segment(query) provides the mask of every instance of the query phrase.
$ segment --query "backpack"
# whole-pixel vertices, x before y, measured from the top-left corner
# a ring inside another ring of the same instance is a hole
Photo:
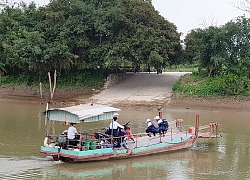
[[[158,122],[154,120],[151,121],[152,125],[156,128],[159,128]]]

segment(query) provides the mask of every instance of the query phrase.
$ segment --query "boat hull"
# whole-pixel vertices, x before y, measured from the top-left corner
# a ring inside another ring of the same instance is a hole
[[[181,138],[167,142],[161,142],[147,145],[143,146],[137,146],[136,143],[132,145],[132,148],[126,149],[111,149],[113,148],[98,149],[83,151],[79,151],[62,149],[42,146],[40,152],[44,154],[51,155],[54,159],[55,160],[60,160],[64,162],[86,162],[93,161],[114,160],[142,156],[173,151],[190,148],[195,142],[197,138],[196,136],[190,136],[185,138]]]

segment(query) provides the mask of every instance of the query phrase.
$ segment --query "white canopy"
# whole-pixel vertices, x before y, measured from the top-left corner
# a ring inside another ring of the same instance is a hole
[[[67,107],[61,108],[52,108],[39,114],[45,115],[47,114],[48,120],[51,120],[64,122],[75,123],[79,123],[82,121],[87,122],[91,122],[105,120],[112,119],[114,114],[118,111],[120,111],[120,109],[108,106],[96,104],[79,104],[81,105]]]

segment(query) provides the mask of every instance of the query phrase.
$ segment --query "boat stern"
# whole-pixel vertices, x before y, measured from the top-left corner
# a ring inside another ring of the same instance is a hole
[[[52,156],[54,160],[58,161],[59,159],[60,148],[56,147],[51,147],[41,146],[40,153],[41,153]]]

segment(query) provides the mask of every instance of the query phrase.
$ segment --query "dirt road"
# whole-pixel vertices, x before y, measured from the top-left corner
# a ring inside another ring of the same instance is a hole
[[[182,74],[187,74],[183,72],[163,72],[162,74],[150,73],[141,73],[135,73],[126,80],[106,90],[101,91],[100,93],[95,95],[91,97],[94,103],[111,104],[117,104],[121,105],[130,104],[157,104],[162,103],[167,104],[171,98],[172,92],[172,87],[175,82],[179,79]]]

